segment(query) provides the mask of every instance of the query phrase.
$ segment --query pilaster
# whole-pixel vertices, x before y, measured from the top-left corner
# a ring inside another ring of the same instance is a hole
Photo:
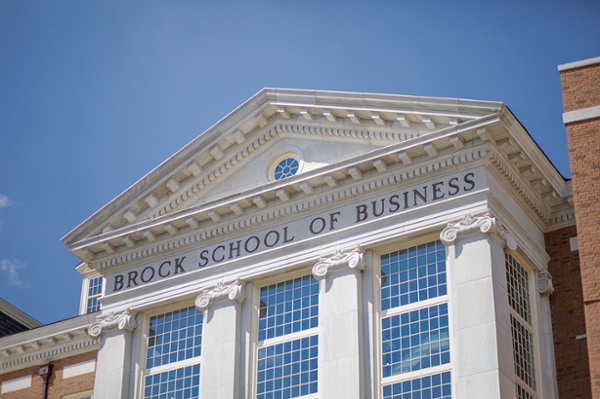
[[[451,337],[453,348],[452,352],[454,397],[462,398],[483,397],[491,399],[507,399],[516,398],[512,341],[510,321],[510,311],[506,285],[505,250],[514,251],[517,247],[515,239],[509,235],[504,226],[497,218],[488,213],[480,216],[467,215],[458,221],[449,223],[439,236],[448,248],[448,260],[451,286],[450,295],[450,313],[453,327]]]
[[[541,380],[538,385],[541,395],[545,399],[558,399],[558,390],[556,366],[554,348],[554,342],[551,317],[550,298],[554,291],[552,281],[552,277],[549,272],[545,271],[537,272],[536,281],[536,286],[532,293],[537,293],[537,310],[539,330],[539,346],[540,358],[538,362],[541,376]]]
[[[100,337],[100,340],[94,389],[94,397],[103,398],[127,399],[129,390],[131,363],[132,331],[138,326],[135,319],[136,313],[128,309],[119,313],[111,312],[105,315],[98,316],[97,321],[90,326],[88,333],[93,338]]]
[[[202,359],[212,359],[212,362],[201,365],[200,380],[200,397],[208,399],[237,398],[239,394],[238,378],[240,367],[239,361],[240,357],[240,334],[241,304],[246,297],[245,286],[243,282],[237,280],[232,282],[207,288],[198,296],[195,303],[197,308],[205,312],[205,324],[203,328],[202,349]]]
[[[363,387],[361,363],[363,359],[362,348],[362,332],[361,295],[360,291],[362,272],[365,266],[363,258],[364,252],[359,246],[349,251],[336,251],[332,256],[321,258],[313,268],[313,275],[318,279],[323,281],[321,287],[322,293],[320,310],[320,364],[319,387],[320,397],[329,398],[337,397],[349,399],[362,397]]]

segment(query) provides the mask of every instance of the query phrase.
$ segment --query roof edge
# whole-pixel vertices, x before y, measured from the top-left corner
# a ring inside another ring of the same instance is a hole
[[[1,298],[0,299],[0,311],[21,324],[30,329],[32,329],[43,326],[43,324],[27,314],[20,310]]]
[[[560,72],[568,70],[592,65],[596,64],[600,64],[600,57],[594,57],[587,59],[558,65],[558,71]]]
[[[89,233],[89,226],[109,217],[133,197],[138,195],[171,172],[173,168],[179,165],[189,157],[197,148],[206,146],[238,120],[242,120],[256,109],[263,108],[270,103],[285,101],[301,101],[318,105],[339,102],[349,106],[366,107],[392,107],[396,106],[417,107],[431,109],[435,107],[465,108],[474,108],[491,113],[499,112],[504,105],[500,102],[454,98],[432,97],[391,94],[382,94],[359,92],[273,88],[263,88],[251,97],[200,134],[190,142],[118,195],[61,238],[61,242],[67,246],[78,240],[84,235]]]

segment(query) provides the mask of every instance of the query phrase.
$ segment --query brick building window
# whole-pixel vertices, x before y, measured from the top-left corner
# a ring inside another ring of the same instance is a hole
[[[535,398],[536,386],[536,382],[534,356],[534,340],[529,281],[530,274],[513,256],[506,254],[505,259],[508,295],[511,308],[510,320],[513,345],[513,355],[517,380],[516,384],[517,398],[524,399]]]

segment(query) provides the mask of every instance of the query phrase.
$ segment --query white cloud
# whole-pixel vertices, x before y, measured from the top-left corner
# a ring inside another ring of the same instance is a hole
[[[4,259],[0,261],[0,272],[8,278],[8,284],[15,287],[22,288],[27,286],[28,284],[21,279],[19,275],[19,270],[24,269],[25,265],[15,260],[11,261],[11,260]]]
[[[12,204],[8,197],[2,194],[0,194],[0,209],[11,205]]]
[[[0,209],[10,206],[12,203],[8,198],[8,197],[2,194],[0,194]],[[0,216],[0,227],[3,223],[2,219]]]

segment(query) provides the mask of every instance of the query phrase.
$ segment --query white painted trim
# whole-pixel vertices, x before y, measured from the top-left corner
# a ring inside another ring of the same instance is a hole
[[[93,390],[87,390],[86,391],[78,392],[73,394],[69,394],[64,396],[63,395],[61,399],[80,399],[90,397],[93,395]]]
[[[568,70],[582,67],[591,65],[598,64],[600,63],[600,57],[593,57],[595,58],[591,58],[583,60],[573,62],[559,65],[558,67],[558,71],[560,72]]]
[[[32,376],[30,374],[29,376],[17,378],[15,379],[3,381],[1,387],[0,394],[3,394],[31,387],[32,380]]]
[[[90,373],[95,371],[96,359],[87,361],[63,367],[63,379],[65,379],[85,374]]]
[[[597,118],[600,118],[600,106],[593,107],[577,110],[563,113],[563,123],[566,124],[586,120]]]

